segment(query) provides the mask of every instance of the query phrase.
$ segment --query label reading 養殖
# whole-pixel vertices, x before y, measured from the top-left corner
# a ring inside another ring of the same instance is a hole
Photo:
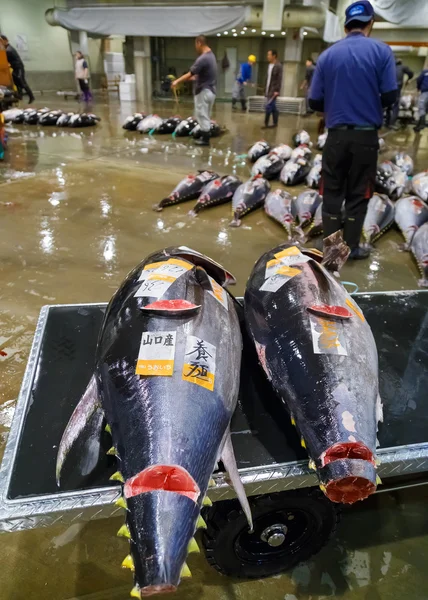
[[[182,379],[200,386],[212,391],[214,390],[216,359],[216,347],[208,342],[192,335],[188,335],[187,337],[184,361],[182,375]]]
[[[347,353],[343,325],[340,321],[329,319],[325,319],[311,314],[309,315],[313,345],[314,354],[330,354],[347,356]]]
[[[176,331],[159,331],[155,332],[143,332],[136,368],[136,375],[163,376],[172,376],[174,369],[174,360],[176,340]]]

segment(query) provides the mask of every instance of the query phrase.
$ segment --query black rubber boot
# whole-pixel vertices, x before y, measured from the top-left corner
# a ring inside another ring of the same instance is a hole
[[[210,144],[210,132],[201,131],[201,135],[194,143],[199,146],[209,146]]]
[[[269,128],[269,123],[270,113],[265,113],[264,127],[263,125],[262,128],[262,129],[266,129]]]
[[[370,254],[369,248],[364,248],[360,246],[360,239],[365,216],[364,215],[353,217],[347,217],[344,226],[344,239],[351,251],[348,259],[355,260],[368,258]]]
[[[278,111],[273,113],[273,126],[275,129],[278,125],[279,112]]]
[[[323,231],[323,237],[325,238],[339,230],[342,229],[342,220],[341,215],[335,215],[322,211]]]
[[[241,99],[241,103],[242,111],[246,111],[247,107],[246,101],[245,99]]]
[[[236,109],[236,103],[237,101],[234,97],[232,100],[232,108],[233,110]]]
[[[415,133],[416,132],[419,132],[423,130],[426,126],[425,119],[425,115],[420,117],[417,124],[414,128]]]

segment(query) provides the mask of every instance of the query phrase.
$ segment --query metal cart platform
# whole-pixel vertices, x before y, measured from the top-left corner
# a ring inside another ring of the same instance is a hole
[[[67,479],[66,489],[59,492],[55,482],[55,463],[57,450],[64,428],[92,373],[97,338],[106,304],[45,306],[41,312],[0,471],[0,530],[8,532],[111,516],[120,511],[113,503],[119,496],[120,488],[108,479],[115,469],[115,458],[106,456],[90,479],[83,481]],[[379,474],[382,479],[411,474],[416,477],[428,468],[428,290],[357,294],[356,298],[373,330],[379,352],[380,390],[384,406],[384,421],[379,430]],[[317,486],[317,478],[309,468],[306,454],[258,365],[256,356],[247,337],[244,348],[239,405],[232,421],[233,442],[241,476],[249,496]],[[215,475],[216,486],[210,490],[211,500],[216,501],[234,498],[234,493],[222,472]]]

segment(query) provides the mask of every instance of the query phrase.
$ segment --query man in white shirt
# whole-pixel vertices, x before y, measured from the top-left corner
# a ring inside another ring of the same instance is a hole
[[[282,66],[277,59],[277,50],[269,50],[267,54],[267,59],[269,63],[265,86],[265,95],[266,99],[265,108],[265,121],[263,129],[269,127],[269,121],[271,113],[274,121],[272,127],[277,127],[278,123],[279,112],[276,106],[276,100],[280,92],[282,83]]]

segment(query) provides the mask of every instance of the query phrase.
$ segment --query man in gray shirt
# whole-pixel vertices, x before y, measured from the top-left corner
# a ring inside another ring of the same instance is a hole
[[[174,87],[180,83],[193,78],[195,79],[194,95],[195,111],[195,115],[201,128],[201,138],[195,141],[196,144],[207,146],[210,142],[210,118],[216,95],[217,71],[217,62],[214,54],[209,47],[205,35],[199,35],[195,41],[195,45],[198,57],[188,72],[179,78],[173,81],[171,85]]]

